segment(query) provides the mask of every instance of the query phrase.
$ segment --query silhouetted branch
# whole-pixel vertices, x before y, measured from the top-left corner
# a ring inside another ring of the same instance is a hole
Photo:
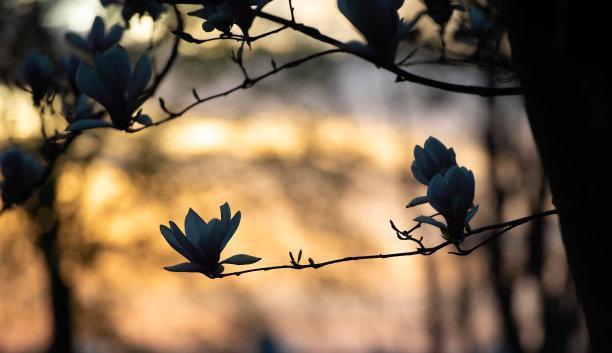
[[[412,251],[395,253],[366,255],[360,256],[351,256],[317,263],[311,258],[308,259],[309,263],[304,265],[300,264],[296,261],[290,260],[291,264],[256,268],[240,271],[219,274],[212,278],[221,278],[231,276],[239,276],[246,273],[284,269],[289,269],[300,270],[309,268],[316,269],[327,266],[344,262],[399,257],[419,255],[429,256],[450,245],[459,245],[449,241],[445,241],[433,247],[425,247],[420,240],[410,236],[410,240],[417,242],[417,249]],[[502,231],[498,232],[483,242],[468,250],[451,251],[449,254],[463,256],[468,254],[487,243],[492,239],[516,227],[534,220],[556,214],[558,214],[558,210],[554,209],[509,221],[473,229],[465,233],[463,239],[488,231],[506,227]],[[397,232],[403,233],[408,231],[399,231],[392,222],[393,229]],[[418,226],[413,227],[412,230],[420,227],[420,223]],[[291,252],[289,258],[293,258]]]
[[[298,23],[294,23],[281,17],[264,12],[259,12],[257,16],[291,28],[304,34],[312,38],[334,46],[368,61],[397,75],[398,77],[397,82],[407,81],[424,85],[452,92],[471,94],[486,97],[495,96],[516,95],[521,93],[520,87],[511,87],[507,88],[489,87],[474,86],[454,84],[427,78],[410,73],[392,64],[385,63],[375,59],[353,51],[342,42],[329,36],[323,34],[315,28]]]
[[[146,96],[151,97],[155,94],[158,87],[163,80],[166,76],[174,64],[178,55],[178,51],[180,42],[180,38],[176,35],[175,37],[171,52],[166,63],[161,71],[157,74],[155,76],[151,85],[147,90]],[[176,5],[172,5],[177,22],[177,31],[183,31],[184,25],[182,15],[178,9]]]
[[[170,110],[165,106],[165,101],[160,98],[160,105],[162,110],[168,114],[166,118],[157,121],[149,125],[127,130],[127,132],[134,133],[153,126],[158,126],[181,116],[191,109],[198,105],[211,100],[228,95],[236,91],[249,88],[268,77],[273,75],[280,71],[298,66],[313,59],[326,55],[343,51],[340,49],[331,49],[312,54],[300,59],[289,62],[279,66],[276,66],[271,70],[259,76],[252,78],[246,77],[244,81],[239,85],[219,93],[202,98],[199,97],[196,90],[191,91],[196,99],[197,100],[176,113]]]
[[[214,41],[225,40],[231,40],[235,41],[240,42],[246,41],[246,38],[242,35],[231,33],[226,34],[222,33],[217,37],[210,38],[200,39],[194,37],[190,34],[182,31],[183,30],[175,30],[171,32],[181,39],[191,43],[197,44],[201,44]],[[248,39],[250,43],[266,37],[280,32],[288,28],[290,28],[286,26],[283,26],[255,36],[250,36]]]
[[[410,73],[393,64],[386,63],[365,54],[356,52],[349,47],[344,43],[336,39],[322,33],[318,29],[296,22],[293,18],[289,20],[263,11],[260,11],[255,14],[259,17],[292,29],[321,42],[329,44],[345,52],[352,54],[372,63],[378,67],[382,68],[397,75],[396,83],[406,81],[444,90],[452,92],[478,95],[483,97],[516,95],[521,94],[521,87],[509,87],[505,88],[493,87],[487,87],[467,85],[455,84],[431,79]],[[201,2],[196,0],[164,0],[163,2],[170,4],[201,4]]]

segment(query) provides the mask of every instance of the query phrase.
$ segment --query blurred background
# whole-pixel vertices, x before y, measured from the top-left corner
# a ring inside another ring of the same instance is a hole
[[[403,228],[410,228],[416,215],[433,213],[427,207],[405,209],[406,202],[427,191],[411,177],[412,148],[432,135],[456,150],[459,164],[472,169],[476,176],[476,202],[481,208],[472,225],[480,226],[552,208],[519,96],[489,99],[449,93],[407,83],[394,83],[394,76],[349,55],[328,56],[279,74],[253,88],[202,105],[176,121],[135,134],[101,130],[81,137],[64,158],[49,184],[25,206],[3,213],[0,225],[0,352],[150,352],[586,352],[586,337],[555,219],[536,221],[512,231],[466,258],[440,252],[430,257],[414,257],[344,263],[316,270],[263,272],[211,281],[202,275],[168,273],[161,268],[182,261],[159,234],[159,225],[174,219],[181,227],[189,206],[206,218],[218,217],[219,206],[226,201],[243,215],[242,224],[224,254],[244,252],[264,258],[258,265],[286,264],[289,250],[320,261],[339,257],[411,250],[414,245],[398,240],[389,226],[390,218]],[[19,66],[32,46],[50,55],[70,51],[62,36],[68,30],[86,32],[96,15],[103,15],[109,24],[121,22],[119,12],[102,8],[96,0],[0,0],[0,146],[33,146],[40,141],[40,120],[28,94],[10,84],[18,76]],[[200,46],[182,42],[179,60],[158,92],[172,109],[190,104],[194,86],[202,97],[240,84],[243,74],[228,58],[236,42],[217,41]],[[325,47],[300,35],[286,31],[259,41],[245,55],[246,66],[253,75],[269,70],[271,58],[279,64]],[[154,25],[150,18],[133,18],[122,42],[135,56],[153,40],[160,43],[153,56],[159,64],[168,53],[175,21],[168,13]],[[335,1],[294,0],[297,19],[345,41],[359,36],[337,10]],[[445,81],[489,86],[513,79],[512,74],[467,66],[414,65],[408,70]],[[418,47],[417,61],[438,57],[439,45],[435,25],[426,18],[419,23],[419,35],[403,51]],[[418,231],[430,246],[442,241],[438,233],[425,226]],[[448,38],[449,51],[468,54],[474,47]],[[200,38],[207,37],[196,20],[188,19],[186,31]],[[401,10],[409,17],[424,7],[419,1],[409,0]],[[277,0],[266,10],[288,17],[285,1]],[[153,99],[143,109],[154,118],[164,116]],[[274,27],[258,19],[251,32],[260,33]]]

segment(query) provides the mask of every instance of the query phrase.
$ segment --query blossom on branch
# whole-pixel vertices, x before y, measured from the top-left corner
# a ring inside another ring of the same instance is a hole
[[[416,180],[425,185],[428,185],[433,177],[438,174],[444,175],[449,168],[457,165],[456,160],[456,156],[453,148],[448,148],[436,138],[430,136],[425,142],[423,147],[416,145],[414,149],[414,160],[411,166],[411,170]],[[428,202],[427,196],[420,196],[410,201],[407,207],[411,207]]]
[[[123,34],[123,28],[119,25],[113,25],[107,32],[106,30],[104,20],[98,16],[94,20],[91,29],[87,35],[88,36],[82,37],[74,32],[68,32],[65,37],[68,42],[73,46],[89,53],[102,52],[108,49],[119,42]]]
[[[464,167],[453,166],[443,175],[438,173],[431,180],[428,186],[427,197],[429,204],[444,217],[446,224],[438,221],[431,217],[423,216],[419,216],[414,220],[422,223],[426,223],[440,228],[444,237],[450,241],[457,242],[463,238],[464,230],[478,210],[478,206],[473,207],[474,194],[475,190],[475,180],[472,172]]]
[[[214,277],[224,271],[224,264],[245,265],[252,264],[260,260],[260,258],[244,254],[234,255],[220,262],[221,253],[238,228],[242,216],[239,210],[232,218],[229,204],[225,203],[220,207],[221,213],[221,219],[213,218],[207,223],[190,207],[185,219],[185,234],[173,221],[169,222],[170,227],[160,225],[160,231],[170,246],[189,261],[172,266],[165,267],[166,270],[173,272],[198,272],[210,277]]]
[[[391,62],[395,59],[397,48],[400,42],[409,36],[410,32],[421,17],[421,13],[407,23],[399,17],[398,10],[403,4],[404,0],[338,0],[338,7],[340,11],[363,36],[367,42],[366,46],[358,42],[351,42],[347,44],[362,55],[371,56],[386,62]]]
[[[152,65],[147,55],[143,53],[132,70],[132,68],[128,54],[124,48],[119,45],[115,45],[106,51],[95,55],[93,67],[85,63],[81,63],[77,71],[76,79],[79,90],[102,105],[107,111],[115,128],[125,130],[129,127],[135,118],[132,114],[150,97],[144,92],[152,76]]]

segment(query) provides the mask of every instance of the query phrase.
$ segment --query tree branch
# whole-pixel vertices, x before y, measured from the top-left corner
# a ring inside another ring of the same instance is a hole
[[[484,97],[498,96],[517,95],[521,94],[521,87],[508,87],[504,88],[494,87],[487,87],[455,84],[431,79],[410,73],[391,63],[387,63],[361,53],[357,53],[340,41],[322,33],[318,29],[299,23],[295,22],[293,12],[290,20],[262,11],[258,11],[256,15],[261,18],[271,21],[299,32],[321,42],[329,44],[345,52],[350,53],[372,63],[378,67],[382,68],[397,75],[396,83],[406,81],[452,92],[476,95]],[[197,0],[164,0],[164,2],[171,4],[189,4],[193,5],[197,4],[201,5],[201,2]]]
[[[170,111],[165,105],[164,99],[160,99],[161,108],[168,114],[166,118],[157,121],[152,124],[132,129],[127,130],[127,132],[132,133],[140,131],[153,126],[158,126],[177,118],[184,114],[191,109],[200,104],[217,98],[225,96],[242,89],[248,89],[266,78],[275,74],[280,71],[298,66],[313,59],[329,54],[342,52],[342,49],[331,49],[312,54],[300,59],[286,63],[282,65],[274,67],[273,69],[259,76],[252,78],[246,78],[241,84],[229,89],[213,95],[202,98],[201,99],[197,93],[197,91],[193,90],[193,94],[196,100],[181,110],[176,112]]]
[[[433,247],[425,247],[419,239],[409,237],[417,242],[417,249],[412,251],[395,253],[366,255],[360,256],[352,256],[316,263],[312,258],[308,258],[309,264],[300,264],[292,259],[290,265],[281,265],[255,268],[246,270],[219,274],[211,278],[222,278],[232,276],[239,276],[246,273],[284,269],[300,270],[309,268],[316,269],[327,266],[344,262],[399,257],[419,255],[428,256],[450,245],[457,245],[458,251],[449,252],[449,254],[464,256],[485,245],[494,238],[514,228],[533,220],[546,217],[552,215],[558,214],[558,210],[554,209],[513,220],[501,223],[486,226],[474,229],[465,233],[463,240],[470,237],[487,231],[506,227],[501,231],[497,232],[481,243],[467,250],[460,250],[459,245],[449,241],[445,241]],[[399,231],[392,222],[392,226],[395,231],[404,234],[408,231]],[[421,226],[419,222],[411,231]]]

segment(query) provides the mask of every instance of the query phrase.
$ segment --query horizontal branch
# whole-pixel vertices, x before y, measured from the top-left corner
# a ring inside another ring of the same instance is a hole
[[[157,121],[151,124],[137,128],[127,130],[128,132],[133,133],[154,126],[158,126],[175,119],[179,117],[198,105],[211,100],[225,96],[226,96],[239,90],[250,88],[259,82],[283,70],[293,68],[311,60],[316,58],[330,54],[342,52],[340,49],[331,49],[329,50],[321,51],[293,61],[288,62],[282,65],[276,66],[271,70],[254,78],[247,78],[240,84],[234,87],[218,93],[202,98],[201,99],[194,89],[193,93],[196,100],[179,111],[174,112],[169,110],[165,105],[165,101],[161,100],[160,101],[163,110],[168,114],[166,118]]]
[[[281,25],[286,28],[290,28],[318,41],[329,44],[345,52],[350,53],[372,63],[373,64],[397,75],[397,82],[407,81],[447,91],[452,92],[476,95],[484,97],[499,96],[517,95],[521,94],[521,87],[486,87],[480,86],[455,84],[436,80],[417,75],[404,70],[400,67],[391,63],[387,63],[354,51],[344,43],[330,36],[321,33],[318,29],[296,22],[293,15],[293,10],[291,19],[286,19],[263,11],[259,11],[255,14],[259,17]],[[201,5],[201,1],[195,0],[164,0],[163,2],[171,4],[178,4]]]
[[[212,278],[222,278],[230,276],[239,276],[247,273],[285,269],[301,270],[304,269],[316,269],[335,264],[354,261],[400,257],[419,255],[429,256],[450,245],[455,245],[459,251],[448,252],[451,254],[462,256],[468,255],[478,248],[482,247],[494,238],[514,228],[533,220],[546,217],[551,215],[558,214],[558,210],[554,209],[509,221],[473,229],[465,233],[463,240],[467,238],[487,231],[506,227],[505,228],[469,250],[463,250],[459,248],[459,244],[454,243],[450,241],[445,241],[433,247],[425,247],[421,241],[423,239],[410,238],[416,242],[418,246],[416,250],[405,252],[356,256],[351,256],[317,263],[309,257],[309,264],[300,264],[294,261],[291,255],[291,263],[293,264],[254,268],[246,270],[219,274]],[[411,229],[411,231],[420,227],[421,223],[419,223]],[[394,225],[393,226],[394,230],[398,231]]]
[[[489,87],[455,84],[431,79],[410,73],[395,65],[379,61],[374,58],[353,51],[342,42],[327,35],[321,33],[318,29],[294,22],[275,15],[260,11],[257,15],[262,18],[286,26],[317,40],[334,46],[361,58],[397,75],[397,82],[406,81],[452,92],[477,95],[484,97],[498,96],[517,95],[521,94],[521,87],[508,87],[504,88],[496,87]]]

